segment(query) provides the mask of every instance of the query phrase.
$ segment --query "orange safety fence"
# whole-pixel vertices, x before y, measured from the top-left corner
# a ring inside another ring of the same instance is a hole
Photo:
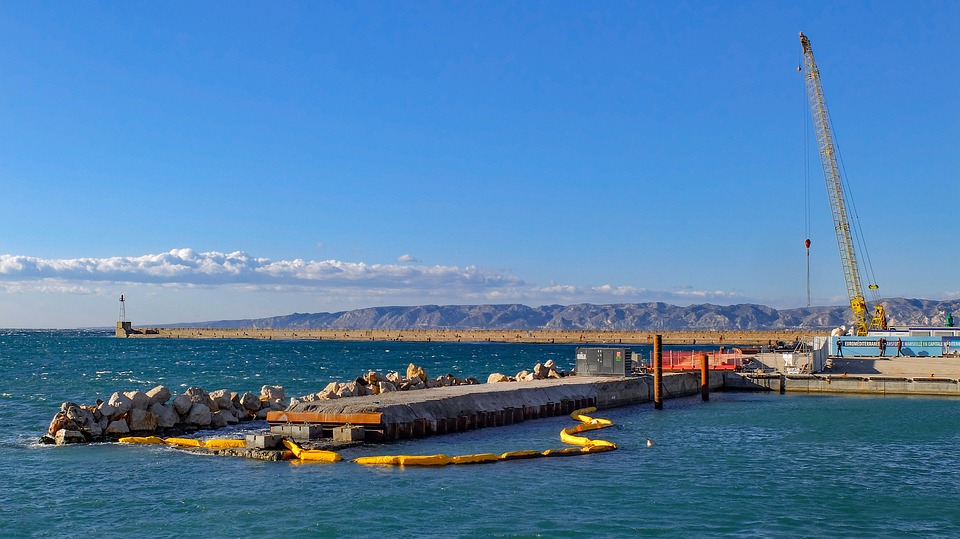
[[[710,370],[723,370],[734,371],[741,370],[744,364],[744,360],[742,352],[736,348],[728,352],[711,352],[684,350],[670,350],[662,352],[662,370],[667,371],[685,371],[701,369],[701,358],[705,353],[708,357],[708,365]],[[643,361],[647,368],[652,368],[652,356],[649,361]]]

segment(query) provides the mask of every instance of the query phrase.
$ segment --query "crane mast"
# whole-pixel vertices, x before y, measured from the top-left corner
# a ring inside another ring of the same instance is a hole
[[[818,146],[837,238],[842,266],[851,307],[854,317],[854,330],[856,335],[866,335],[869,329],[886,329],[886,318],[883,306],[876,303],[869,327],[867,323],[867,306],[862,292],[861,279],[849,220],[846,208],[845,200],[831,127],[818,70],[809,40],[804,34],[799,34],[803,51],[804,61],[804,77],[818,141]],[[871,290],[877,290],[877,285],[870,285]]]

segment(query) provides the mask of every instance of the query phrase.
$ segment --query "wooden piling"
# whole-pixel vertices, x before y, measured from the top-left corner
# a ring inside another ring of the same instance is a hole
[[[705,353],[701,355],[701,397],[702,401],[709,401],[709,356]]]
[[[654,405],[656,410],[663,410],[663,388],[662,379],[663,375],[662,364],[662,335],[654,334],[653,351],[654,375]]]

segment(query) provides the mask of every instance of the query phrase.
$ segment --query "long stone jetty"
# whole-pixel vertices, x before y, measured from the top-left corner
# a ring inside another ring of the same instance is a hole
[[[551,343],[562,344],[652,344],[654,335],[661,334],[665,345],[681,345],[771,346],[781,342],[805,341],[825,332],[808,329],[789,329],[762,331],[729,330],[639,331],[559,330],[517,330],[373,329],[269,329],[243,328],[230,329],[218,328],[135,328],[128,322],[117,322],[116,337],[135,338],[182,338],[310,340],[358,341],[441,342]]]

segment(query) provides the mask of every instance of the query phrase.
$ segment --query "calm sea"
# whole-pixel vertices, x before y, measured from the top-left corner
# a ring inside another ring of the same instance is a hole
[[[661,412],[646,404],[602,411],[617,427],[599,432],[621,449],[589,456],[435,468],[372,468],[349,463],[299,465],[188,454],[164,447],[109,444],[56,447],[35,444],[63,400],[89,403],[116,390],[148,389],[163,383],[178,392],[191,385],[257,392],[263,384],[282,384],[291,396],[319,390],[330,381],[351,379],[365,370],[400,370],[413,361],[433,375],[449,373],[483,379],[494,370],[511,374],[548,358],[572,368],[574,346],[538,345],[295,342],[231,340],[121,340],[102,332],[0,331],[0,537],[423,537],[719,537],[960,537],[960,399],[714,393],[707,404],[696,398],[669,399]],[[344,450],[345,459],[372,454],[462,454],[562,447],[557,433],[573,422],[560,417],[446,436]]]

